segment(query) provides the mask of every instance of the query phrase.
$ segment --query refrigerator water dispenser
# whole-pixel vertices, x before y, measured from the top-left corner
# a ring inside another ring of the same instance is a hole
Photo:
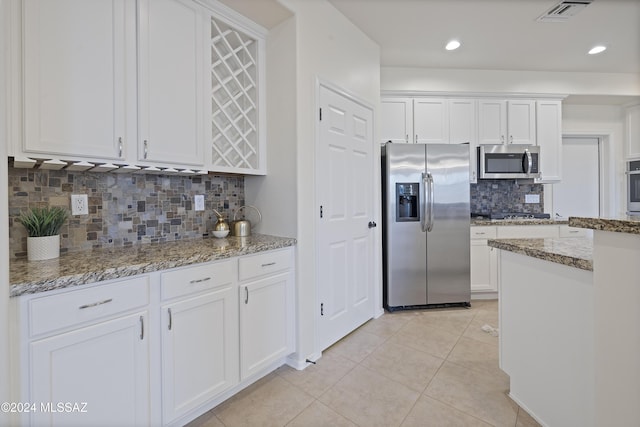
[[[419,212],[419,183],[396,183],[396,204],[397,208],[396,217],[396,222],[415,221],[420,221]]]

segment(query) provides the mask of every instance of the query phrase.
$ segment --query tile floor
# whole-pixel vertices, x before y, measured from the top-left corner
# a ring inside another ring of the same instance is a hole
[[[414,426],[495,426],[528,427],[540,425],[507,396],[509,384],[507,375],[498,368],[498,338],[481,330],[484,324],[498,328],[498,301],[473,301],[470,309],[458,308],[387,313],[367,323],[325,351],[316,364],[299,371],[283,366],[189,424],[188,427],[283,426],[292,427],[359,426],[363,427]]]

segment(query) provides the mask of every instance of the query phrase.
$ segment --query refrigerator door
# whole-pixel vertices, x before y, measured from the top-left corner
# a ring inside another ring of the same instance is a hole
[[[427,273],[427,304],[434,304],[470,302],[470,196],[469,173],[469,145],[429,144],[426,148],[427,156],[426,173],[432,177],[433,184],[427,187],[427,191],[432,190],[430,197],[433,203],[425,205],[425,210],[430,218],[430,231],[426,232],[427,248],[426,257]]]
[[[388,308],[427,304],[426,269],[426,233],[422,231],[425,220],[424,216],[425,206],[423,179],[425,168],[425,144],[387,144],[385,148],[385,217],[384,230],[386,243],[385,300]]]

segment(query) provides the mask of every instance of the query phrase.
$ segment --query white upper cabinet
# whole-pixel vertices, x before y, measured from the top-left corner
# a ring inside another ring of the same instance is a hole
[[[479,136],[479,144],[523,144],[536,145],[536,102],[532,100],[517,100],[481,99],[478,104]]]
[[[561,104],[561,100],[540,100],[536,102],[536,124],[537,144],[540,148],[540,169],[541,177],[535,182],[557,182],[561,180],[562,158],[562,127],[561,123],[562,119]]]
[[[8,152],[17,157],[55,160],[60,167],[72,162],[115,163],[112,169],[124,164],[181,169],[250,174],[266,174],[265,48],[266,30],[219,3],[188,0],[68,0],[57,2],[41,0],[15,0],[10,28],[2,32],[13,42],[8,50],[11,91],[11,146]]]
[[[449,143],[449,119],[448,100],[436,98],[419,98],[414,100],[413,114],[414,116],[414,142],[419,143]]]
[[[640,105],[634,105],[626,109],[626,126],[627,154],[627,158],[640,159]]]
[[[67,0],[63,2],[54,2],[47,0],[31,0],[23,2],[23,101],[24,107],[22,152],[37,153],[113,160],[124,158],[126,144],[135,143],[135,94],[127,93],[127,83],[135,80],[135,7],[133,2],[120,0],[106,1]]]
[[[138,71],[139,127],[138,160],[153,163],[165,163],[204,166],[204,60],[206,53],[204,46],[205,13],[195,2],[188,0],[139,0],[138,27]]]
[[[384,98],[381,102],[380,125],[380,133],[382,142],[404,143],[413,142],[413,100],[410,98]]]
[[[380,126],[381,132],[381,142],[444,143],[455,143],[474,142],[477,138],[476,99],[425,98],[383,98],[381,102]]]

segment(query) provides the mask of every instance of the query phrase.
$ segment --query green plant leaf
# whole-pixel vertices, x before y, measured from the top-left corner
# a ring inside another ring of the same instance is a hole
[[[34,237],[51,236],[59,234],[59,231],[63,224],[68,219],[68,211],[64,208],[56,206],[51,207],[37,208],[31,208],[29,211],[21,213],[17,220],[27,229],[28,237]]]

